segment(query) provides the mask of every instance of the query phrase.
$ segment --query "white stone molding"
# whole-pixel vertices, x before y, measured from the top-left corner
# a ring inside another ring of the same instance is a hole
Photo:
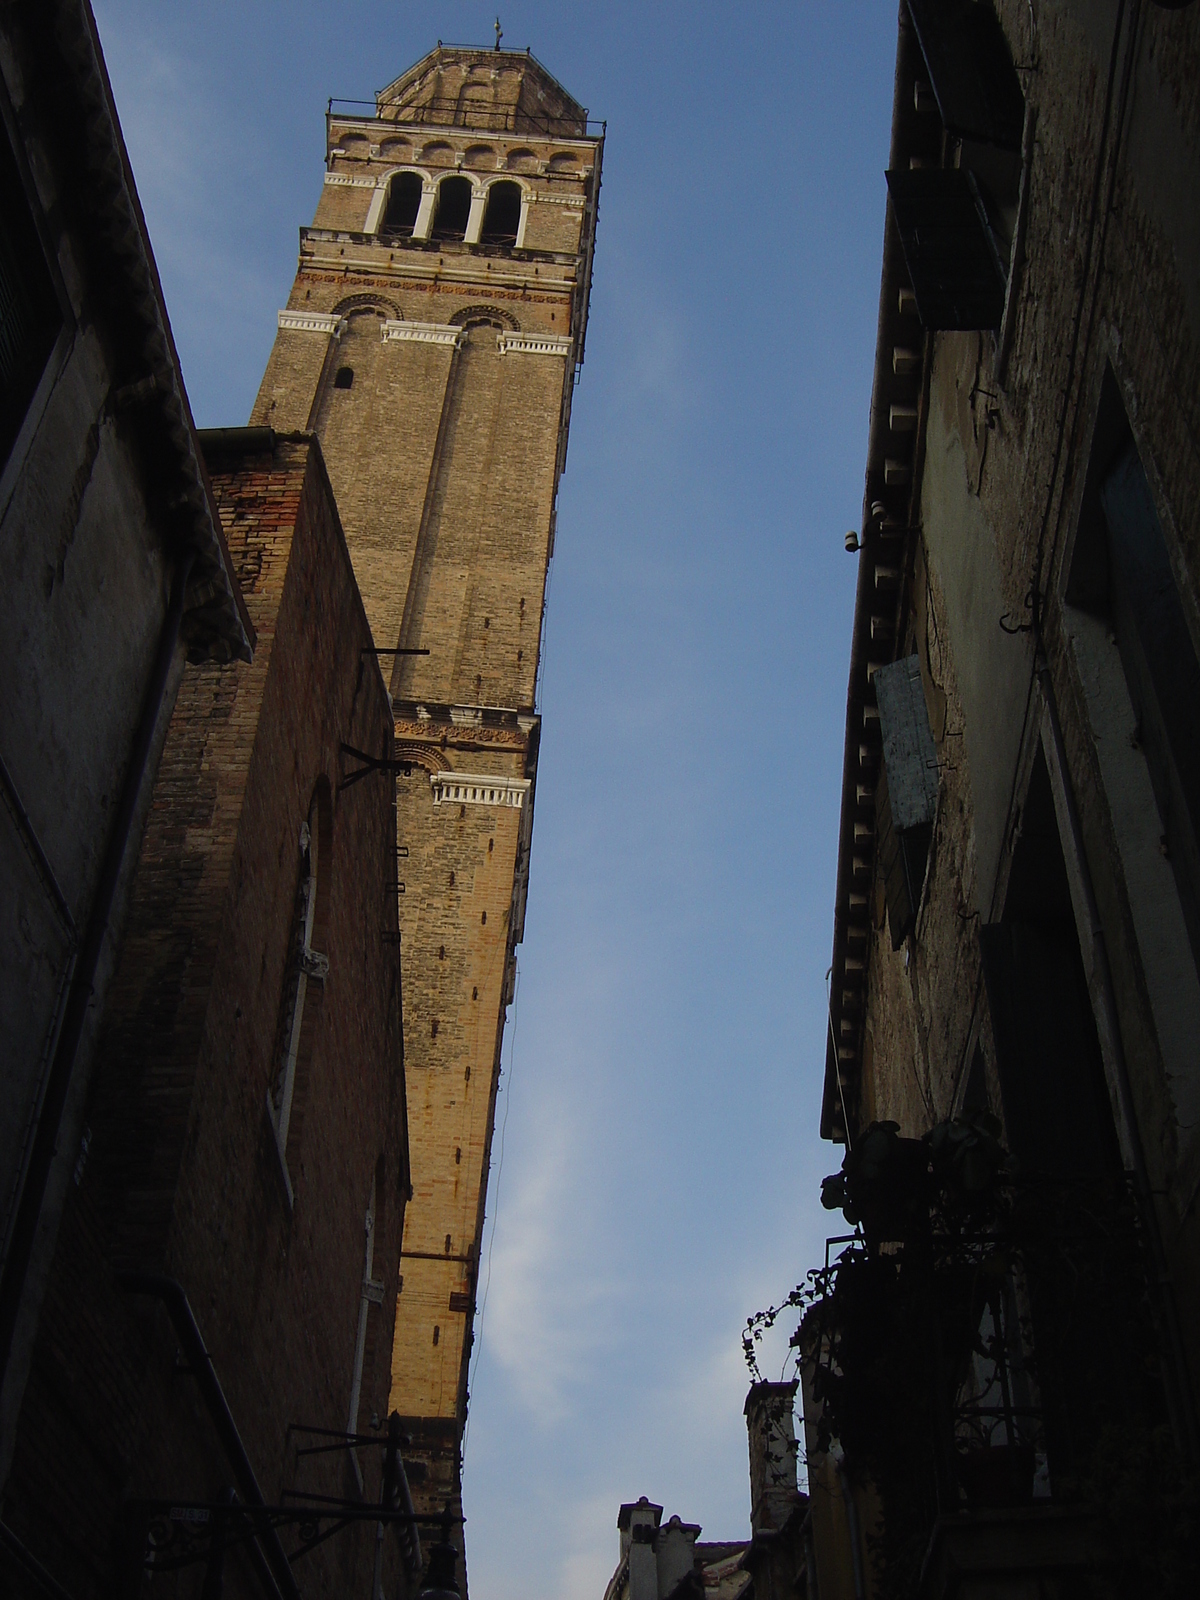
[[[526,794],[531,786],[530,780],[508,778],[492,774],[472,774],[450,771],[430,773],[430,782],[435,806],[443,803],[497,806],[522,810]]]
[[[323,180],[325,185],[334,186],[343,186],[362,187],[374,189],[377,181],[371,177],[358,177],[327,171]]]
[[[383,342],[414,342],[459,348],[465,339],[465,329],[456,326],[388,319],[382,322],[381,328]]]
[[[423,191],[413,229],[413,238],[419,240],[428,240],[432,229],[436,198],[436,187],[427,175],[423,174]]]
[[[586,197],[581,195],[563,195],[551,194],[539,191],[535,191],[531,198],[534,203],[564,206],[581,209],[586,205]]]
[[[278,326],[280,330],[313,333],[340,338],[346,326],[346,320],[333,314],[293,310],[280,310],[278,314]]]
[[[364,232],[369,235],[377,234],[381,223],[387,196],[387,182],[376,185],[364,225]]]
[[[464,236],[464,242],[469,245],[479,244],[484,218],[486,199],[486,191],[479,187],[474,187],[472,194],[468,219]]]
[[[572,337],[543,334],[530,334],[506,332],[498,335],[497,341],[499,353],[523,353],[567,357],[571,349]]]

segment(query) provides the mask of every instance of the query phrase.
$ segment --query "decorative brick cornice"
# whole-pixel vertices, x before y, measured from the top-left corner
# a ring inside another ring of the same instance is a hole
[[[524,754],[529,746],[528,728],[521,726],[462,726],[431,719],[419,720],[397,718],[395,722],[396,740],[464,751],[499,749]]]
[[[383,342],[413,342],[447,346],[458,348],[465,338],[465,329],[449,325],[405,321],[385,320],[381,326]]]
[[[339,173],[327,172],[324,177],[324,184],[331,186],[348,186],[374,189],[378,186],[377,179],[373,177],[357,177]]]
[[[346,325],[345,319],[332,314],[284,309],[278,312],[278,326],[280,330],[322,334],[339,338]]]
[[[448,771],[429,775],[435,806],[444,803],[494,806],[521,809],[531,785],[530,780],[505,777],[494,774],[470,774]]]
[[[503,333],[498,336],[498,348],[500,353],[520,353],[568,357],[573,342],[570,336],[516,333]]]

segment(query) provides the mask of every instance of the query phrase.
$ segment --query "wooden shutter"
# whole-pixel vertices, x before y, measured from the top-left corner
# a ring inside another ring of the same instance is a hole
[[[1024,112],[1024,97],[1001,26],[988,0],[907,0],[932,88],[946,129],[957,136],[1016,151],[1021,147]]]
[[[914,923],[919,904],[932,832],[932,823],[920,824],[901,831],[895,825],[891,807],[886,770],[880,772],[875,791],[878,864],[883,877],[890,935],[893,949],[898,949]]]
[[[913,655],[876,670],[873,679],[880,716],[883,761],[876,787],[876,822],[879,863],[884,878],[892,945],[897,949],[913,924],[919,906],[937,801],[938,783],[937,762],[917,656]]]
[[[1004,271],[979,190],[972,174],[964,170],[929,168],[886,173],[893,210],[921,324],[929,330],[975,330],[999,328],[1006,293]]]

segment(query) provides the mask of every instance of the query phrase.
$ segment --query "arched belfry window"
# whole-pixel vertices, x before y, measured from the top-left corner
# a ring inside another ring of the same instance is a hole
[[[402,172],[395,175],[389,183],[385,213],[380,232],[409,238],[413,233],[422,197],[422,177],[416,172]]]
[[[483,244],[515,246],[519,229],[522,200],[522,191],[519,184],[509,181],[501,181],[492,184],[488,191],[486,208],[480,238]]]
[[[329,956],[322,951],[328,884],[329,827],[327,797],[318,788],[299,836],[299,870],[267,1110],[275,1136],[289,1203],[293,1200],[292,1172],[295,1162],[308,1089],[309,1068],[321,990],[329,970]]]
[[[472,187],[468,178],[452,177],[444,179],[439,185],[432,232],[432,239],[447,241],[460,240],[464,238],[470,213]]]

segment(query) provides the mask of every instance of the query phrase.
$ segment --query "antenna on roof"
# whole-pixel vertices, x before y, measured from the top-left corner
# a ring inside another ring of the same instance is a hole
[[[496,35],[495,51],[499,51],[501,47],[501,40],[503,36],[499,18],[497,15],[494,26]]]

